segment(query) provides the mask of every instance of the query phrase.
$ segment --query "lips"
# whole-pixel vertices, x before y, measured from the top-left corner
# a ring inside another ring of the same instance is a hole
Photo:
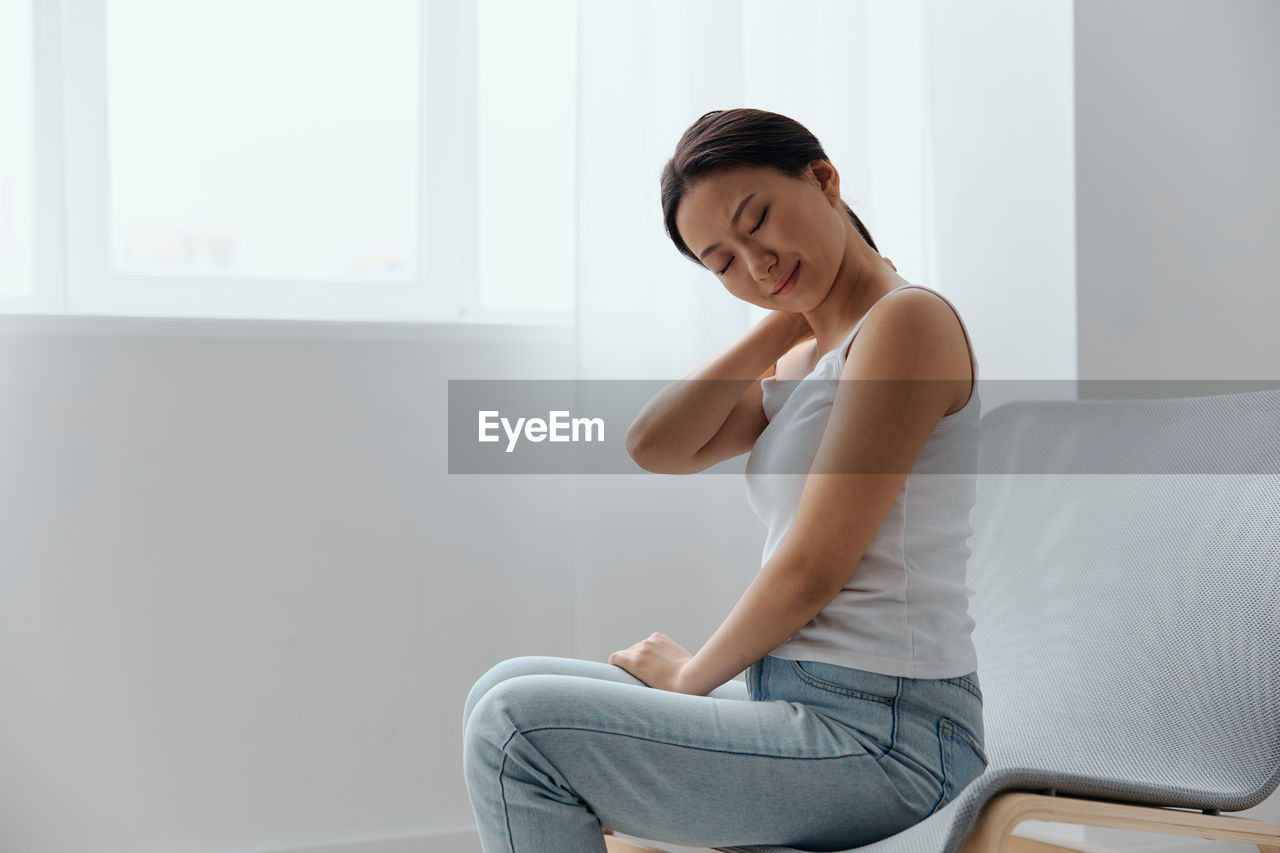
[[[798,277],[799,261],[796,266],[784,281],[780,283],[779,287],[773,291],[771,295],[777,295],[788,290],[793,286],[795,281]]]

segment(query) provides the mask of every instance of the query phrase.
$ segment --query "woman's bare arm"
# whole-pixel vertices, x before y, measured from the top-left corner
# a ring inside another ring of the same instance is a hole
[[[699,365],[662,390],[645,404],[629,428],[626,437],[626,447],[632,458],[646,470],[681,472],[688,470],[697,453],[714,438],[743,398],[790,348],[813,334],[802,314],[773,310],[730,347]]]

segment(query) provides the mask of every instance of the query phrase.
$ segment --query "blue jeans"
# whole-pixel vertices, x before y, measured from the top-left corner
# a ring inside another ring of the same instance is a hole
[[[981,694],[976,673],[949,679],[916,679],[766,655],[747,669],[745,684],[731,680],[702,697],[651,688],[615,664],[556,657],[520,656],[497,663],[472,686],[463,710],[463,770],[482,846],[487,853],[606,853],[601,826],[652,841],[708,847],[771,843],[817,851],[845,850],[896,834],[944,806],[985,769]]]

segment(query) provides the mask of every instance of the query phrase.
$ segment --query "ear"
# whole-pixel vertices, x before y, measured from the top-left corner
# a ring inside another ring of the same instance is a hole
[[[835,166],[828,160],[813,160],[808,167],[816,179],[820,189],[838,208],[841,203],[839,188],[839,173]]]

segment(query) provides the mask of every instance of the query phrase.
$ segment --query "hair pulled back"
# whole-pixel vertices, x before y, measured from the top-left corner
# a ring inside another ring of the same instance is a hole
[[[695,181],[717,171],[744,166],[762,166],[773,167],[788,177],[799,178],[811,162],[829,159],[816,137],[799,122],[780,114],[751,108],[708,111],[692,124],[682,135],[671,158],[663,168],[661,176],[661,198],[666,232],[681,253],[701,266],[701,262],[680,236],[675,221],[679,202]],[[866,228],[847,203],[841,200],[841,204],[858,231],[871,248],[879,251]]]

